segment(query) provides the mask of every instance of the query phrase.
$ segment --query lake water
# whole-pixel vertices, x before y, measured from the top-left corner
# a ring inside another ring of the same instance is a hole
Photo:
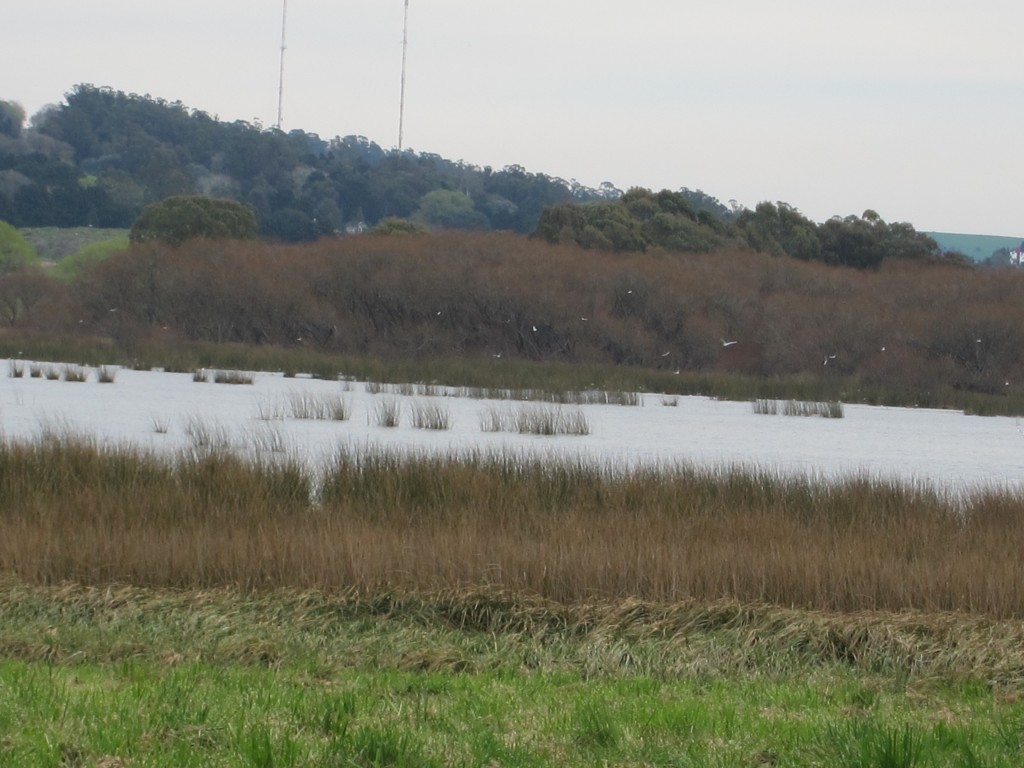
[[[0,360],[0,433],[8,439],[35,439],[47,431],[88,435],[103,441],[162,451],[177,451],[192,445],[198,425],[240,451],[259,451],[282,446],[312,462],[324,461],[342,446],[404,447],[440,451],[504,449],[551,456],[570,455],[612,464],[685,462],[706,466],[742,465],[831,477],[858,473],[957,488],[1020,487],[1024,439],[1017,418],[965,416],[961,412],[846,405],[844,419],[755,414],[750,402],[728,402],[699,397],[679,397],[677,406],[665,406],[661,394],[642,394],[642,406],[597,405],[563,406],[566,410],[580,409],[590,427],[589,435],[551,437],[481,430],[482,419],[492,408],[504,413],[524,407],[523,403],[455,397],[432,397],[371,394],[362,382],[341,383],[256,372],[251,385],[196,383],[191,374],[117,369],[114,384],[99,384],[94,369],[83,383],[28,377],[28,362],[23,377],[10,377],[11,362]],[[348,421],[317,421],[264,417],[283,413],[300,392],[312,398],[341,394],[352,409]],[[437,431],[413,428],[409,414],[412,408],[433,401],[449,413],[450,430]],[[386,397],[400,404],[403,419],[397,428],[377,426],[376,410]]]

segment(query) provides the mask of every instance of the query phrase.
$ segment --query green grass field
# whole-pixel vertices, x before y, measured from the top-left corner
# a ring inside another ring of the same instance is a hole
[[[19,231],[33,247],[42,261],[54,263],[59,262],[64,258],[75,254],[86,246],[116,238],[126,238],[129,230],[86,227],[59,228],[55,227],[41,227],[37,228],[24,228]]]
[[[1014,766],[1024,740],[1024,705],[1020,700],[1020,671],[966,665],[937,674],[928,661],[934,647],[915,639],[914,616],[862,616],[864,627],[892,626],[903,655],[859,657],[814,650],[815,638],[858,632],[850,618],[724,603],[691,608],[671,633],[665,631],[680,608],[628,601],[569,607],[490,593],[328,595],[284,592],[255,596],[234,591],[166,591],[129,588],[33,587],[7,581],[0,593],[0,764],[23,766],[562,766],[624,765],[697,766]],[[992,631],[993,644],[1011,652],[1012,637]],[[950,616],[948,620],[976,630],[970,618]],[[778,641],[789,630],[790,646]]]

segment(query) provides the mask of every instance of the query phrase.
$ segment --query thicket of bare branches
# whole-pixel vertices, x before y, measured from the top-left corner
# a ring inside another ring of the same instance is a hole
[[[18,274],[0,278],[0,322],[18,329],[108,336],[119,342],[204,341],[307,346],[338,353],[401,357],[468,356],[611,363],[674,370],[730,371],[763,376],[843,374],[874,384],[925,390],[943,386],[994,393],[1010,391],[1024,380],[1024,276],[1014,272],[892,262],[869,273],[728,248],[705,254],[648,253],[616,254],[552,245],[514,235],[451,233],[416,237],[363,236],[299,246],[196,240],[178,248],[144,244],[91,269],[68,288]]]

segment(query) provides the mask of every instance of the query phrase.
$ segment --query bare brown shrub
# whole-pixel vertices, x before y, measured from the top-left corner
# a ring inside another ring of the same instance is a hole
[[[541,242],[507,234],[443,233],[424,237],[351,237],[300,246],[195,241],[177,249],[155,244],[135,247],[87,270],[72,287],[74,301],[66,310],[24,311],[25,299],[7,299],[0,284],[0,307],[25,330],[55,329],[112,338],[124,344],[204,342],[301,347],[338,354],[425,361],[441,358],[497,359],[626,365],[668,373],[718,371],[763,377],[841,377],[855,393],[860,386],[940,391],[1024,394],[1024,272],[995,272],[901,262],[873,271],[859,271],[758,254],[734,246],[699,255],[664,251],[620,254]]]
[[[50,331],[60,326],[61,322],[65,323],[68,303],[66,286],[47,277],[40,269],[29,268],[0,275],[0,326]]]

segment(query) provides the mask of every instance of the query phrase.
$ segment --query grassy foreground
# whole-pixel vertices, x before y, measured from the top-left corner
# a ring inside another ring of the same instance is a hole
[[[1024,737],[1024,705],[1020,700],[1024,631],[1017,622],[996,622],[963,616],[834,615],[733,603],[664,605],[626,600],[568,606],[494,591],[429,593],[280,592],[258,595],[231,590],[175,591],[122,587],[33,587],[7,580],[0,589],[0,764],[24,766],[90,765],[101,766],[443,766],[652,765],[675,766],[1017,766]]]
[[[0,765],[25,766],[871,766],[1016,766],[1024,740],[1024,499],[1011,490],[952,494],[860,478],[832,483],[739,469],[701,470],[683,466],[630,470],[509,454],[426,455],[345,449],[319,469],[278,454],[252,460],[199,445],[177,457],[158,456],[66,435],[51,435],[32,443],[0,442]]]

